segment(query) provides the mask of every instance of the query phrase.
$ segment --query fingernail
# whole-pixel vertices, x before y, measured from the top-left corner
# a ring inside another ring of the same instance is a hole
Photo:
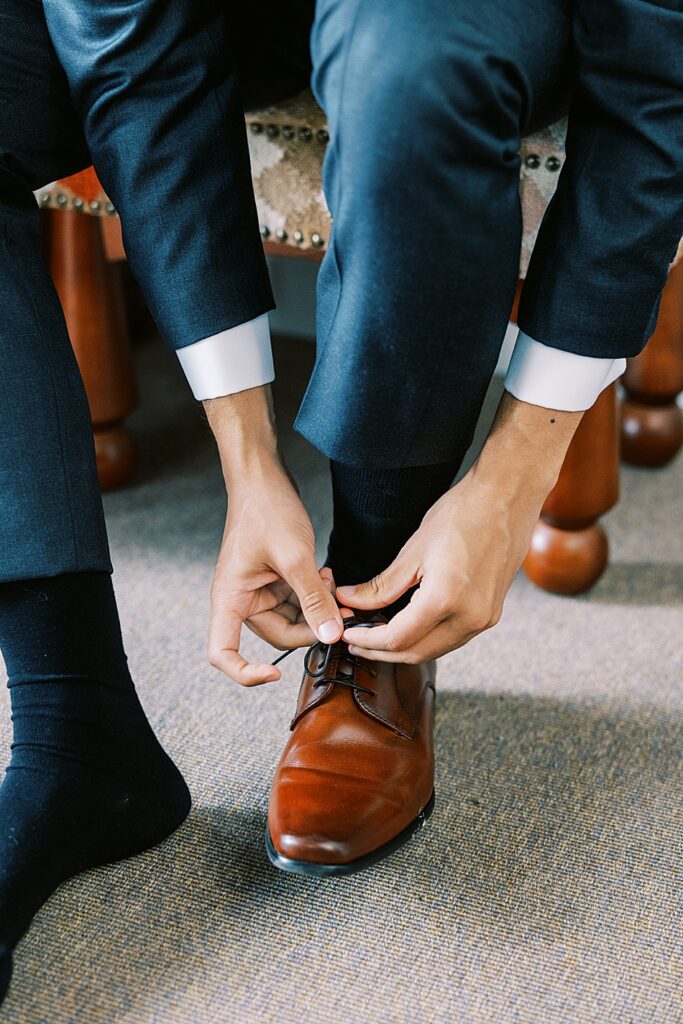
[[[340,637],[340,628],[338,622],[335,620],[328,620],[319,627],[319,636],[320,640],[326,643],[333,643]]]
[[[357,587],[354,585],[344,585],[339,589],[348,595],[353,596],[357,591]]]

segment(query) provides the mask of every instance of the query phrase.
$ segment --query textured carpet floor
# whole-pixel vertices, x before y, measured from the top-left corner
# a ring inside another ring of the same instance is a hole
[[[139,353],[143,408],[132,420],[143,452],[136,484],[106,499],[120,605],[132,668],[153,725],[189,779],[196,807],[181,832],[161,847],[131,862],[99,870],[64,887],[43,910],[19,950],[12,993],[0,1017],[8,1024],[263,1024],[389,1022],[488,1024],[678,1024],[683,1020],[682,805],[683,673],[683,460],[660,472],[624,471],[622,504],[607,519],[612,545],[612,567],[592,594],[579,600],[549,596],[519,577],[498,628],[441,662],[437,728],[437,807],[430,824],[409,847],[365,875],[334,881],[303,880],[277,873],[265,862],[263,833],[269,784],[296,697],[300,669],[297,657],[288,659],[283,684],[249,693],[227,683],[205,663],[208,585],[224,519],[221,483],[209,433],[172,360],[149,345]],[[323,459],[285,430],[288,454],[322,539],[329,522],[329,492]],[[291,418],[307,372],[311,348],[289,342],[278,346],[282,423]],[[3,696],[0,746],[5,757],[9,736]]]

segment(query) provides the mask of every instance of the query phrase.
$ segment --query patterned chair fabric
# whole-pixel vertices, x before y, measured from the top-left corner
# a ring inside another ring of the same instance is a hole
[[[295,97],[278,105],[249,113],[246,117],[254,185],[262,236],[266,239],[306,250],[324,250],[329,236],[331,224],[321,185],[321,165],[329,137],[325,116],[307,89]],[[520,193],[524,224],[519,276],[524,276],[541,221],[554,190],[564,158],[564,141],[566,126],[564,121],[524,139],[521,149]],[[93,169],[89,169],[38,191],[37,197],[41,206],[76,210],[96,216],[114,216],[116,212],[101,186]]]

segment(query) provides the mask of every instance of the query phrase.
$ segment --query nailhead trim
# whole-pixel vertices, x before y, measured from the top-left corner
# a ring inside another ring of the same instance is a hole
[[[267,239],[273,236],[279,243],[284,244],[289,240],[289,234],[287,230],[281,227],[277,228],[274,232],[265,224],[261,224],[259,229],[262,238]],[[325,243],[323,238],[319,233],[315,232],[310,236],[310,242],[313,247],[318,248],[323,247]],[[294,243],[301,246],[305,241],[305,236],[301,229],[297,229],[292,232],[291,238]]]
[[[251,133],[256,135],[265,133],[271,138],[277,138],[280,134],[285,140],[289,141],[298,136],[302,141],[309,142],[315,137],[320,144],[325,145],[329,142],[329,133],[327,129],[323,128],[314,131],[310,126],[301,126],[297,129],[291,125],[285,125],[281,126],[273,123],[265,125],[260,122],[253,122],[248,125]]]

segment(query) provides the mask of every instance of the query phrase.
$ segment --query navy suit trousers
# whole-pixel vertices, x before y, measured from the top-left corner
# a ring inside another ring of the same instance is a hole
[[[325,163],[325,192],[334,220],[331,245],[321,269],[318,294],[318,357],[296,427],[336,461],[369,467],[425,465],[454,460],[469,447],[484,395],[499,354],[517,283],[522,224],[518,194],[520,137],[552,120],[569,97],[569,134],[566,163],[536,243],[523,294],[519,322],[527,334],[553,347],[592,356],[635,356],[652,332],[654,311],[683,230],[683,0],[389,0],[318,0],[312,41],[314,89],[329,118],[331,139]]]

